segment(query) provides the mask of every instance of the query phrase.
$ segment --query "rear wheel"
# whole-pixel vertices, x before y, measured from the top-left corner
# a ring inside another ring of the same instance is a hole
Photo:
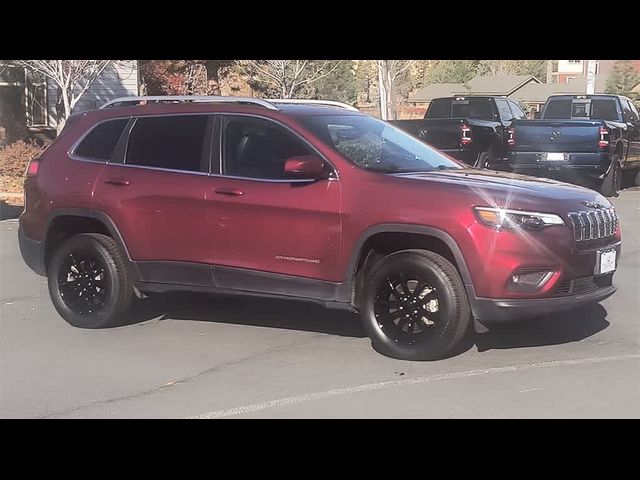
[[[622,187],[622,169],[617,154],[612,160],[612,164],[601,185],[600,192],[607,197],[613,197],[617,196]]]
[[[62,243],[53,254],[47,270],[49,292],[55,308],[62,317],[73,326],[84,328],[102,328],[117,325],[122,319],[128,309],[132,299],[133,289],[129,280],[125,262],[114,240],[106,235],[98,234],[79,234],[71,237]]]
[[[433,252],[422,250],[406,250],[388,255],[375,265],[365,281],[361,305],[361,319],[375,349],[382,354],[395,358],[407,360],[431,360],[444,357],[454,352],[470,329],[471,314],[467,297],[462,281],[455,267],[445,258]]]
[[[494,155],[492,150],[479,153],[478,157],[473,167],[484,169],[490,169],[494,160]]]

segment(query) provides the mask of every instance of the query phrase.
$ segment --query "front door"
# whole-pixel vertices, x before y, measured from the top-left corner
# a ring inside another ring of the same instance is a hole
[[[273,120],[247,115],[225,115],[222,124],[222,176],[217,178],[213,198],[216,229],[213,257],[221,269],[216,268],[215,278],[220,287],[242,288],[238,281],[241,275],[262,272],[310,278],[328,281],[338,281],[341,229],[340,196],[340,183],[334,173],[333,178],[313,181],[295,180],[286,176],[284,170],[285,159],[300,155],[318,155],[312,147],[285,126]],[[246,271],[229,270],[223,267],[240,268]]]

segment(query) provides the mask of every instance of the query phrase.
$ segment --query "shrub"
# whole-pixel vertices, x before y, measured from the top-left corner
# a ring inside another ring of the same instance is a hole
[[[4,176],[21,179],[25,172],[28,164],[31,159],[38,156],[43,152],[44,148],[34,143],[20,140],[0,149],[0,176]]]

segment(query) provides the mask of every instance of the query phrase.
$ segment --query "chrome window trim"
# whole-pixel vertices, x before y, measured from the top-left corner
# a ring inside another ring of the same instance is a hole
[[[255,114],[228,112],[184,112],[180,113],[146,114],[111,117],[97,122],[80,137],[72,146],[67,153],[72,160],[124,167],[144,169],[174,173],[201,175],[239,180],[244,180],[268,183],[310,183],[318,180],[312,179],[275,179],[235,176],[223,174],[223,155],[224,125],[223,121],[225,116],[246,116],[270,121],[286,129],[315,151],[330,167],[334,176],[325,180],[334,181],[340,180],[338,170],[331,161],[306,139],[301,136],[289,126],[276,119]],[[178,116],[192,116],[194,115],[202,115],[218,117],[217,119],[220,123],[219,132],[219,174],[210,173],[211,169],[207,172],[185,170],[130,164],[126,163],[130,135],[134,128],[139,118]],[[103,123],[115,120],[130,120],[134,120],[130,126],[125,125],[122,134],[128,135],[122,163],[115,163],[107,160],[85,157],[75,154],[75,150],[88,134]]]

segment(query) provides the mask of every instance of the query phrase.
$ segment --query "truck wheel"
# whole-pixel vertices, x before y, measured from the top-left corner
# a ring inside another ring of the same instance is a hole
[[[82,328],[101,328],[118,325],[131,303],[133,289],[129,280],[125,262],[114,240],[106,235],[98,234],[79,234],[71,237],[62,243],[54,252],[47,269],[49,293],[57,312],[71,325]]]
[[[623,171],[623,179],[626,186],[632,187],[636,186],[640,186],[640,169],[636,169],[628,171]]]
[[[462,281],[455,267],[445,258],[433,252],[422,250],[405,250],[387,255],[375,265],[365,280],[361,304],[361,319],[375,349],[386,356],[406,360],[432,360],[442,358],[454,352],[469,331],[472,323],[469,304]]]
[[[491,150],[484,152],[480,153],[473,167],[484,169],[489,169],[494,161],[494,157],[493,153]]]
[[[614,156],[611,167],[608,173],[601,184],[600,193],[607,197],[613,197],[617,196],[622,187],[622,169],[618,160],[618,156]]]

